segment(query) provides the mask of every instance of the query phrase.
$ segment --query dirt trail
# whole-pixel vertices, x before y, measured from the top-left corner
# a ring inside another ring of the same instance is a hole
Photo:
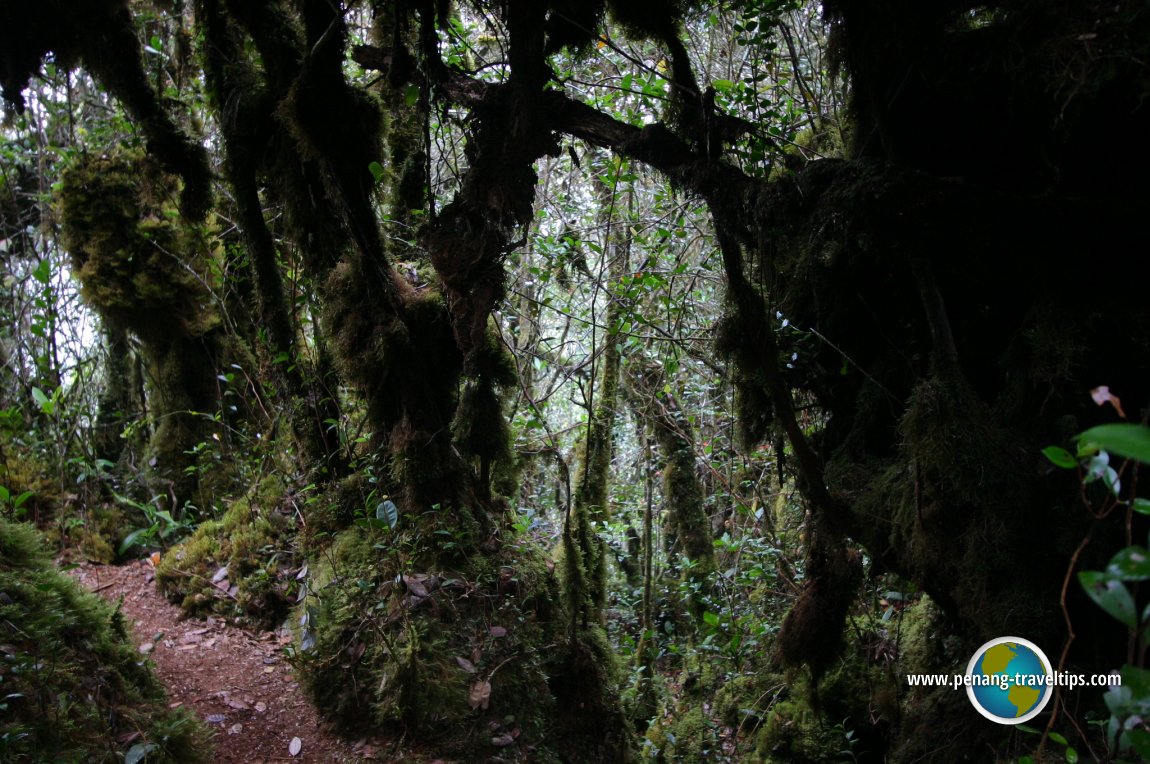
[[[145,560],[118,567],[84,564],[72,571],[77,580],[114,603],[123,597],[122,610],[133,625],[137,646],[154,660],[158,676],[168,689],[171,705],[190,707],[215,733],[213,762],[220,764],[264,764],[272,762],[344,762],[413,760],[369,740],[349,741],[337,738],[323,727],[283,657],[283,646],[291,641],[288,634],[269,632],[256,634],[231,626],[219,618],[181,619],[180,609],[166,601],[157,591],[151,563]],[[294,755],[293,739],[298,738],[300,750]]]

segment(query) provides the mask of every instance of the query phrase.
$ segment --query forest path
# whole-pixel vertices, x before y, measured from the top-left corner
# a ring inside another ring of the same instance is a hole
[[[221,618],[184,619],[179,608],[166,601],[156,588],[152,563],[143,560],[121,566],[82,564],[71,572],[80,582],[114,604],[122,598],[121,608],[131,626],[137,646],[153,660],[158,676],[168,690],[170,706],[191,708],[214,733],[214,764],[269,764],[273,762],[348,762],[401,760],[368,740],[354,743],[338,738],[325,729],[283,657],[283,647],[292,640],[290,634],[279,632],[253,633],[227,624]],[[299,738],[299,749],[293,756],[293,739]]]

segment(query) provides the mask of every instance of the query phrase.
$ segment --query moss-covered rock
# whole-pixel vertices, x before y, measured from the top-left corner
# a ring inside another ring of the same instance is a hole
[[[128,638],[123,616],[54,568],[42,541],[30,527],[0,519],[0,696],[0,760],[7,762],[117,762],[129,751],[147,752],[147,762],[206,762],[205,731],[185,710],[168,710],[162,688]]]
[[[553,564],[532,545],[508,544],[494,554],[472,556],[453,568],[431,567],[440,557],[427,549],[445,543],[432,532],[430,539],[410,527],[413,519],[402,515],[396,530],[366,524],[338,533],[310,564],[308,596],[293,620],[299,624],[298,669],[322,712],[350,730],[369,724],[435,737],[438,750],[468,761],[486,761],[496,754],[506,761],[615,761],[631,750],[630,731],[603,724],[621,716],[618,709],[601,709],[602,698],[617,697],[619,677],[612,650],[600,629],[589,629],[570,640]],[[587,739],[600,739],[599,750],[588,752]]]
[[[189,613],[215,613],[270,630],[281,624],[295,600],[299,585],[295,577],[299,569],[291,540],[295,530],[295,518],[285,510],[283,485],[277,477],[270,476],[261,482],[252,495],[234,499],[222,518],[201,523],[193,535],[163,555],[157,568],[157,583],[162,592]]]

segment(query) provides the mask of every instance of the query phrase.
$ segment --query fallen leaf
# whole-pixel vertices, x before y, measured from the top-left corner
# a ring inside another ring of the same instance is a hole
[[[299,755],[302,749],[302,740],[298,737],[293,737],[289,745],[289,754],[294,757]]]
[[[211,714],[206,717],[206,721],[210,723],[223,723],[227,719],[226,715],[220,714]]]
[[[466,672],[474,674],[477,670],[474,664],[468,659],[460,657],[456,657],[457,664]]]
[[[223,566],[218,569],[214,574],[211,580],[212,584],[218,583],[223,580],[227,578],[228,574],[228,570],[227,566]]]
[[[496,736],[491,738],[491,745],[498,747],[506,747],[514,744],[515,740],[510,734]]]
[[[152,652],[155,646],[153,642],[150,642],[139,645],[139,653],[146,655]]]
[[[256,712],[261,713],[265,712],[267,709],[267,705],[262,701],[256,703],[254,707]]]
[[[474,710],[481,708],[485,710],[489,707],[491,691],[491,685],[489,681],[483,680],[479,680],[471,686],[469,694],[469,705]]]
[[[493,626],[489,628],[489,632],[490,636],[498,638],[505,637],[507,634],[507,628],[500,626]]]
[[[243,727],[242,723],[236,723],[231,726],[228,730],[228,734],[231,735],[239,734],[243,731]]]

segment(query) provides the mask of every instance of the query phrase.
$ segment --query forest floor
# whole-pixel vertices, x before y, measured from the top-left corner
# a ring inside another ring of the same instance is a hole
[[[430,761],[426,756],[412,756],[368,738],[355,741],[338,738],[321,724],[317,713],[296,680],[282,652],[292,638],[288,631],[255,633],[230,625],[220,618],[188,619],[157,591],[151,561],[143,560],[119,567],[83,563],[71,572],[82,584],[120,606],[132,628],[138,649],[153,660],[158,676],[168,690],[170,706],[191,708],[214,733],[213,764],[291,762]]]

